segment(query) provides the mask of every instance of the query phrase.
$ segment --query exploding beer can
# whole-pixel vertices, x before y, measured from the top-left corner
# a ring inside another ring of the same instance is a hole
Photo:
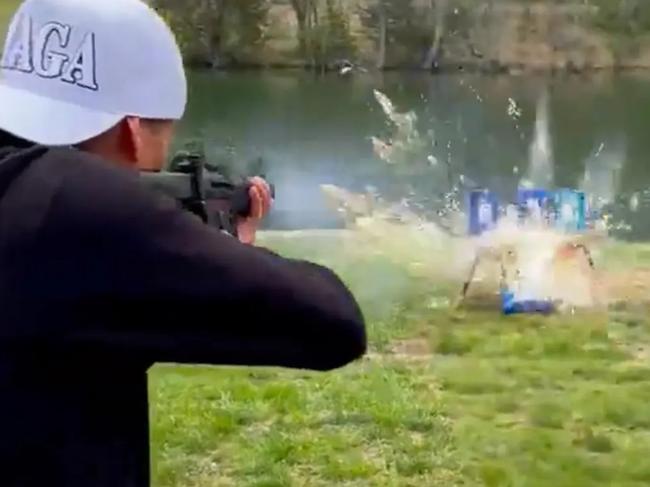
[[[511,293],[504,293],[502,296],[502,310],[505,315],[524,314],[542,314],[546,315],[554,313],[556,310],[555,304],[547,300],[527,300],[517,301]]]
[[[554,198],[552,192],[544,189],[535,188],[537,189],[519,188],[517,195],[517,204],[519,208],[521,222],[527,224],[533,224],[539,226],[549,226],[553,220],[553,214]]]
[[[584,192],[570,189],[561,189],[556,191],[554,196],[555,218],[555,225],[557,229],[565,232],[572,233],[586,230],[586,198]]]
[[[487,231],[493,230],[496,227],[498,219],[498,200],[495,194],[487,190],[474,190],[469,193],[469,234],[475,236],[480,235]]]

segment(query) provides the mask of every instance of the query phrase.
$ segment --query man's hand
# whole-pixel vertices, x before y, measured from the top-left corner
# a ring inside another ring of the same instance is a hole
[[[237,223],[237,228],[239,239],[242,243],[251,245],[255,243],[257,230],[262,220],[267,216],[270,211],[273,200],[271,194],[271,190],[269,184],[263,179],[259,177],[255,177],[250,179],[251,186],[249,191],[249,195],[251,200],[251,213],[246,219],[240,219]]]

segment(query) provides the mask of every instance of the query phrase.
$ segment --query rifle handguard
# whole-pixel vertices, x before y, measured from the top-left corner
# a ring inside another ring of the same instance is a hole
[[[250,196],[250,189],[253,186],[249,183],[239,185],[227,187],[225,186],[215,185],[214,189],[209,191],[208,202],[212,199],[229,199],[232,212],[239,217],[246,218],[252,215],[252,202]],[[271,197],[275,199],[275,188],[273,184],[270,184],[271,193]],[[217,194],[220,188],[223,188],[223,198],[219,198]],[[210,198],[210,194],[215,196],[211,197]]]
[[[172,160],[170,170],[154,173],[142,172],[141,176],[145,183],[153,189],[169,196],[178,201],[182,208],[196,215],[205,223],[237,237],[237,219],[250,217],[252,211],[250,193],[251,184],[247,182],[238,184],[228,180],[216,171],[207,171],[204,157],[199,154],[193,154],[181,153]],[[271,184],[271,195],[275,199],[275,187]]]

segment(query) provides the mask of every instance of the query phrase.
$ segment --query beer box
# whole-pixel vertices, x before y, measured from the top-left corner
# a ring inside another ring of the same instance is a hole
[[[554,219],[554,197],[552,192],[544,189],[536,189],[520,188],[517,193],[517,203],[519,210],[521,223],[530,223],[538,225],[550,225]]]
[[[546,315],[554,313],[556,310],[555,304],[548,300],[523,300],[519,301],[515,299],[514,293],[505,291],[501,293],[502,299],[502,311],[504,315],[527,314],[542,314]]]
[[[487,190],[474,190],[469,193],[468,199],[469,215],[469,234],[473,236],[478,236],[487,231],[493,230],[496,226],[498,221],[498,199],[493,193]]]
[[[555,225],[557,229],[565,232],[572,233],[586,230],[586,200],[585,193],[580,191],[569,189],[561,189],[555,192],[554,202],[555,212]]]

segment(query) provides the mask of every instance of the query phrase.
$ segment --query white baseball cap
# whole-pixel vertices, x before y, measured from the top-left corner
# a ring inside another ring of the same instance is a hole
[[[181,53],[171,30],[153,9],[140,0],[25,0],[12,19],[0,63],[0,129],[37,144],[52,146],[74,145],[103,133],[127,116],[157,119],[179,120],[183,115],[187,99],[187,85]]]

